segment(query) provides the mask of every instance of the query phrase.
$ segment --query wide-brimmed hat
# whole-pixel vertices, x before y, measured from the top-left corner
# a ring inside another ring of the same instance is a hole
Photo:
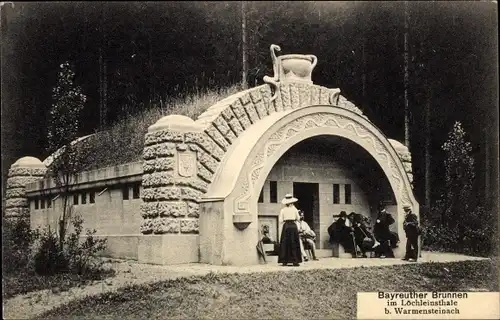
[[[298,201],[298,199],[292,196],[294,195],[290,194],[286,194],[284,198],[282,199],[281,203],[284,204],[284,205],[293,203]]]
[[[404,205],[403,208],[403,210],[407,211],[411,210],[411,206],[409,205]]]
[[[341,211],[339,215],[339,218],[343,217],[347,217],[347,215],[345,211]]]

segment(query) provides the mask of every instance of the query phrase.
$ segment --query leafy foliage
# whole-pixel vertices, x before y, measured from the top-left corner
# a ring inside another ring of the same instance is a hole
[[[32,246],[39,236],[39,231],[30,229],[29,219],[17,219],[13,221],[8,219],[4,219],[2,227],[2,241],[3,271],[6,275],[21,272],[30,268],[31,252]]]
[[[477,204],[477,200],[473,195],[473,188],[475,176],[474,165],[474,160],[471,154],[472,148],[470,142],[466,141],[466,135],[460,123],[456,122],[454,126],[442,148],[446,154],[445,167],[445,181],[442,188],[443,192],[440,200],[436,202],[429,215],[424,216],[424,243],[427,248],[438,250],[448,250],[470,254],[478,254],[487,255],[493,253],[495,246],[495,220],[490,212]]]
[[[61,248],[58,244],[58,236],[48,228],[42,234],[40,238],[40,243],[35,256],[35,270],[37,274],[44,275],[51,275],[68,272],[81,275],[83,273],[99,271],[101,265],[95,255],[106,248],[106,239],[95,239],[96,230],[88,230],[84,241],[81,243],[81,234],[83,230],[83,219],[79,216],[75,216],[72,220],[73,228],[73,232],[64,239],[64,246]]]

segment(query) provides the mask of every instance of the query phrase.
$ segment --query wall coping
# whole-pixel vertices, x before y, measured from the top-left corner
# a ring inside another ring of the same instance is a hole
[[[114,166],[106,167],[88,171],[85,171],[77,174],[74,182],[72,182],[72,190],[84,189],[96,187],[103,187],[123,183],[142,181],[143,167],[143,162],[141,161]],[[50,190],[56,191],[57,188],[52,178],[46,178],[26,185],[26,194],[29,196],[34,196],[41,193],[41,192]]]

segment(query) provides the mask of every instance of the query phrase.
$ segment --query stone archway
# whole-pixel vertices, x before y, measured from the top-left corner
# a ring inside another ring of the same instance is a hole
[[[217,251],[217,259],[203,259],[209,256],[203,252],[209,246],[218,244],[208,241],[214,237],[207,236],[200,230],[200,249],[202,261],[218,264],[240,264],[257,263],[257,254],[255,248],[258,238],[257,223],[257,199],[266,178],[272,168],[282,155],[293,146],[306,139],[321,135],[332,135],[348,139],[362,147],[377,161],[388,180],[396,198],[397,207],[396,217],[398,234],[403,235],[402,223],[403,205],[408,204],[414,208],[414,212],[418,215],[418,204],[413,195],[410,182],[398,155],[387,138],[367,119],[354,112],[334,106],[310,106],[270,115],[246,130],[228,150],[202,202],[202,217],[208,225],[214,225],[210,213],[215,209],[217,216],[223,220],[221,244]],[[404,236],[402,242],[400,247],[404,247]],[[216,201],[219,205],[213,206]]]

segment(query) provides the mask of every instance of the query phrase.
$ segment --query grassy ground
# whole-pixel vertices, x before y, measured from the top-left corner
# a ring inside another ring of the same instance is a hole
[[[148,127],[152,125],[163,116],[174,114],[184,115],[196,120],[197,117],[211,106],[233,94],[240,91],[239,86],[234,86],[227,88],[221,88],[214,90],[205,90],[199,91],[186,95],[174,97],[163,105],[163,107],[156,106],[133,115],[123,116],[123,120],[117,122],[108,130],[96,133],[96,134],[78,145],[87,150],[80,155],[83,166],[83,170],[88,170],[127,163],[142,160],[142,156],[144,147],[144,137],[147,132]]]
[[[31,273],[21,272],[13,274],[3,274],[2,281],[2,297],[6,299],[16,295],[46,289],[50,289],[54,292],[66,291],[70,288],[87,285],[93,281],[105,279],[114,275],[114,270],[107,270],[106,272],[84,275],[68,274],[60,274],[49,276],[42,276]]]
[[[497,261],[485,260],[441,264],[435,263],[392,266],[386,267],[263,273],[222,275],[218,274],[167,281],[148,285],[128,287],[113,293],[76,301],[42,315],[38,319],[76,318],[95,319],[191,319],[196,318],[217,319],[307,318],[311,319],[328,318],[356,318],[356,292],[361,291],[465,291],[473,289],[492,291],[498,291]]]

